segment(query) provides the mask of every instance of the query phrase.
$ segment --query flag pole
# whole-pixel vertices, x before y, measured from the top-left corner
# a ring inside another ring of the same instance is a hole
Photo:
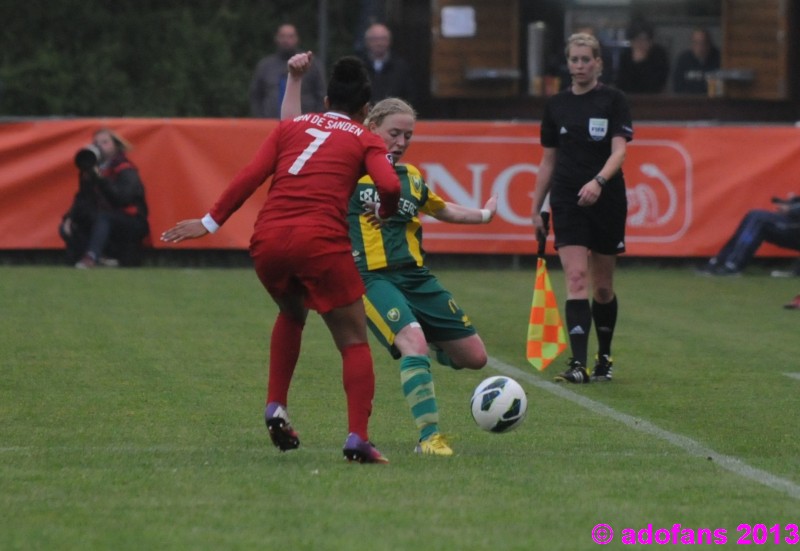
[[[549,229],[549,221],[550,213],[546,211],[541,211],[543,226],[536,236],[538,242],[536,275],[529,321],[526,348],[526,356],[531,365],[539,371],[544,370],[566,347],[566,336],[559,312],[558,304],[552,288],[546,266],[545,253],[546,242]]]

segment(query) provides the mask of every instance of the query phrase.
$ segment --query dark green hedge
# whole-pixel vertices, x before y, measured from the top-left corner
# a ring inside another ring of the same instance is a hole
[[[149,0],[0,0],[0,20],[3,28],[0,38],[0,116],[248,117],[248,86],[256,61],[273,50],[273,31],[283,21],[297,24],[304,48],[317,49],[317,0],[188,0],[184,2]],[[358,3],[351,0],[330,0],[330,28],[329,59],[351,53],[358,20]]]

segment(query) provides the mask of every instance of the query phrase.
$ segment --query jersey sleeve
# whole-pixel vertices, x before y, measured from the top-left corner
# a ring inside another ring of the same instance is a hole
[[[623,137],[628,141],[633,140],[633,133],[632,120],[629,106],[625,95],[621,92],[616,92],[611,108],[612,109],[611,118],[612,122],[611,135],[613,137],[618,136]]]
[[[401,186],[390,156],[382,140],[370,132],[370,139],[367,143],[365,155],[365,166],[377,189],[381,204],[379,215],[382,219],[386,219],[396,213],[398,208],[401,190]]]
[[[558,146],[559,142],[559,137],[557,124],[552,115],[552,99],[546,102],[540,128],[540,142],[542,147],[554,148]]]
[[[420,211],[431,216],[434,216],[446,207],[445,201],[426,186],[427,192],[427,200],[420,206]]]
[[[214,205],[208,213],[216,224],[220,226],[263,184],[265,180],[275,172],[278,154],[277,146],[280,134],[281,125],[270,133],[253,158],[246,166],[242,168],[219,197]]]

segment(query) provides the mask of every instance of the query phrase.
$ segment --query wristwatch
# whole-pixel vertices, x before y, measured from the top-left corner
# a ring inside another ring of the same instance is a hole
[[[602,176],[598,174],[598,175],[594,177],[594,180],[598,182],[598,184],[602,187],[604,187],[607,182],[607,180]]]

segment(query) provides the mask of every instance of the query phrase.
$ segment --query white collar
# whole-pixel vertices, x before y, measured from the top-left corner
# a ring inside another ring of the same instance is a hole
[[[326,116],[336,118],[341,118],[349,120],[351,120],[351,117],[345,114],[337,112],[329,111],[328,111],[323,114]]]

